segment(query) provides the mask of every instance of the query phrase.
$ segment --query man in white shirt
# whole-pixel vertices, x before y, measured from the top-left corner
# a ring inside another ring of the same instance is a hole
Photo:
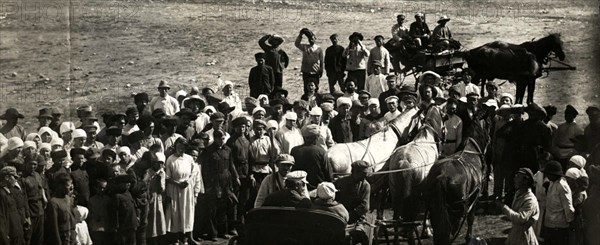
[[[317,140],[317,145],[322,147],[323,149],[327,150],[335,144],[331,131],[328,126],[322,123],[321,120],[323,113],[322,109],[319,107],[313,107],[309,113],[309,117],[310,123],[308,124],[315,124],[319,126],[319,132],[320,136]]]
[[[160,95],[157,97],[153,98],[150,104],[151,111],[154,111],[156,109],[163,109],[164,113],[168,116],[174,116],[180,109],[179,103],[176,99],[166,93],[169,89],[170,91],[170,87],[165,80],[161,80],[158,86],[158,90]]]
[[[574,217],[575,210],[574,209],[571,190],[564,176],[560,163],[555,161],[549,161],[543,171],[542,171],[550,181],[546,193],[546,203],[543,224],[546,230],[545,244],[550,245],[569,244],[569,233]]]
[[[453,154],[456,150],[458,146],[461,142],[462,136],[462,130],[463,126],[461,118],[456,115],[458,103],[455,99],[449,98],[446,103],[446,109],[447,117],[444,122],[444,129],[445,134],[444,141],[442,149],[442,156],[447,156]]]
[[[384,42],[384,37],[378,34],[374,39],[377,46],[370,50],[369,58],[367,64],[367,72],[369,75],[374,73],[373,68],[374,70],[374,62],[379,60],[380,64],[380,73],[387,75],[389,72],[391,64],[389,51],[383,46]]]

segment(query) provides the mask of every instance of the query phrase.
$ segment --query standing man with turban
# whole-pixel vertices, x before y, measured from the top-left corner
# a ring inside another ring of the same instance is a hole
[[[289,62],[289,58],[286,52],[281,49],[281,44],[285,41],[281,36],[274,34],[273,35],[269,34],[262,37],[258,42],[259,46],[262,48],[265,53],[265,64],[269,66],[273,69],[274,80],[275,87],[283,87],[282,83],[283,79],[283,70],[288,67]]]
[[[336,143],[348,143],[353,142],[354,137],[352,132],[352,128],[355,124],[355,120],[351,120],[350,108],[352,104],[351,99],[343,97],[337,98],[337,110],[338,114],[330,120],[328,126],[331,130],[333,138]]]
[[[294,166],[293,170],[305,170],[308,174],[307,179],[309,183],[307,188],[310,190],[316,189],[317,185],[325,181],[332,181],[332,171],[327,158],[327,152],[321,147],[317,146],[317,140],[320,136],[319,131],[319,125],[311,124],[303,128],[302,133],[304,140],[304,144],[293,148],[291,154],[297,162]]]

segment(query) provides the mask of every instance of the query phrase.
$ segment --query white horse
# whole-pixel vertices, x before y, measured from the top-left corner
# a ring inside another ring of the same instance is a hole
[[[412,120],[418,111],[414,110],[407,110],[389,123],[389,126],[374,134],[367,139],[355,142],[337,144],[328,149],[327,153],[327,157],[334,173],[350,173],[351,169],[351,163],[361,159],[369,163],[374,166],[374,170],[378,172],[397,146],[399,140],[406,140]]]
[[[392,200],[394,213],[393,218],[397,221],[401,216],[403,221],[411,222],[416,220],[416,217],[419,212],[420,202],[423,192],[423,183],[431,168],[438,157],[437,136],[433,127],[426,124],[421,127],[413,140],[407,144],[399,147],[393,152],[386,165],[387,169],[382,170],[388,173],[390,193]]]

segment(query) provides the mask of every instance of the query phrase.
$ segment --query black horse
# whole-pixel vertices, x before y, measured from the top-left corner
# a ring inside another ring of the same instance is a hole
[[[468,129],[469,135],[462,145],[460,151],[446,158],[443,158],[435,162],[425,180],[426,197],[426,201],[430,215],[431,224],[433,229],[434,241],[435,245],[451,245],[456,238],[462,226],[466,220],[468,224],[466,239],[468,243],[471,238],[472,231],[472,227],[474,220],[474,208],[478,199],[479,195],[484,187],[484,161],[483,154],[489,140],[486,130],[477,123],[471,123]]]
[[[481,82],[482,87],[481,92],[483,97],[485,92],[485,83],[496,78],[509,80],[511,82],[516,82],[517,89],[515,103],[522,103],[527,88],[528,93],[527,104],[532,103],[536,79],[542,75],[542,66],[547,63],[549,54],[553,51],[561,61],[565,59],[565,54],[563,50],[563,43],[559,34],[554,33],[538,40],[523,43],[519,45],[507,43],[500,41],[491,42],[462,53],[463,58],[467,61],[469,69],[474,72],[473,83],[478,84]]]

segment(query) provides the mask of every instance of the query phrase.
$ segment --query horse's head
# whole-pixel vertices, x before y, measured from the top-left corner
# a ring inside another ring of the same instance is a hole
[[[549,35],[544,39],[547,39],[546,44],[548,49],[556,54],[559,59],[559,60],[563,61],[565,58],[565,54],[563,48],[563,43],[561,39],[561,34],[559,33],[554,33]]]
[[[440,137],[434,128],[428,123],[422,123],[424,124],[420,127],[418,132],[414,138],[415,142],[419,142],[416,140],[431,141],[438,142],[440,141]]]

